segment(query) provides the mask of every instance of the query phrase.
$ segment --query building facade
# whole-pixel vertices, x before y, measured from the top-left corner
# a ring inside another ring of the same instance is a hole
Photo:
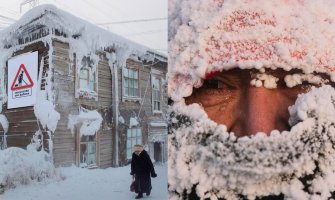
[[[121,166],[129,163],[133,144],[142,144],[147,148],[153,160],[157,162],[165,162],[167,155],[167,86],[165,77],[167,70],[167,58],[163,55],[140,46],[85,22],[52,6],[41,6],[36,8],[22,20],[1,33],[7,35],[0,42],[0,142],[2,148],[15,147],[25,148],[30,144],[35,144],[37,149],[48,151],[53,157],[56,166],[66,166],[74,164],[83,167],[100,167]],[[16,74],[23,73],[13,79],[9,72],[15,67],[14,60],[20,60],[22,56],[30,56],[30,52],[35,52],[36,57],[30,59],[37,59],[37,80],[29,80],[31,71],[20,68]],[[37,85],[37,91],[31,93],[37,97],[35,102],[26,106],[9,108],[8,103],[13,100],[20,101],[14,94],[21,94],[24,102],[25,92],[33,85]]]

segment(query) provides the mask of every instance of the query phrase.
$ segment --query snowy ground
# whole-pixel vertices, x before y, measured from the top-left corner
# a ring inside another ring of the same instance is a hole
[[[59,169],[66,178],[62,181],[50,180],[38,183],[35,182],[28,185],[21,185],[13,189],[6,191],[4,194],[0,195],[0,200],[82,200],[123,200],[134,199],[136,194],[129,191],[129,187],[131,183],[130,166],[125,167],[102,169],[96,169],[92,170],[73,167],[61,168]],[[167,169],[166,165],[156,165],[155,167],[158,177],[152,179],[152,183],[153,189],[151,194],[148,198],[144,195],[143,199],[162,200],[168,199],[167,184]]]

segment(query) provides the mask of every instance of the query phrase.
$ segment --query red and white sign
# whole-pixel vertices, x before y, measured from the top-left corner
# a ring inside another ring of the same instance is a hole
[[[11,58],[8,62],[8,105],[8,109],[21,107],[32,106],[36,103],[37,80],[38,66],[38,51],[35,52],[27,53]]]

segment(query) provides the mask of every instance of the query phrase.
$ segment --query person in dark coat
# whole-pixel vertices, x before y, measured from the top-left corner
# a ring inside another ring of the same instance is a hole
[[[142,145],[134,145],[134,153],[132,154],[131,169],[131,175],[135,176],[135,183],[136,185],[135,192],[139,194],[135,197],[135,199],[139,199],[143,197],[143,193],[146,193],[147,196],[149,196],[152,188],[151,183],[151,177],[155,178],[157,175],[151,160],[147,152],[144,150]]]

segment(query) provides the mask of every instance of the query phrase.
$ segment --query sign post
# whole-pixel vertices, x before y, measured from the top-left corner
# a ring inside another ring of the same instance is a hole
[[[8,109],[32,106],[36,103],[37,82],[38,66],[38,51],[23,54],[12,58],[8,61],[8,84],[7,82],[8,90],[8,106],[7,104]]]

